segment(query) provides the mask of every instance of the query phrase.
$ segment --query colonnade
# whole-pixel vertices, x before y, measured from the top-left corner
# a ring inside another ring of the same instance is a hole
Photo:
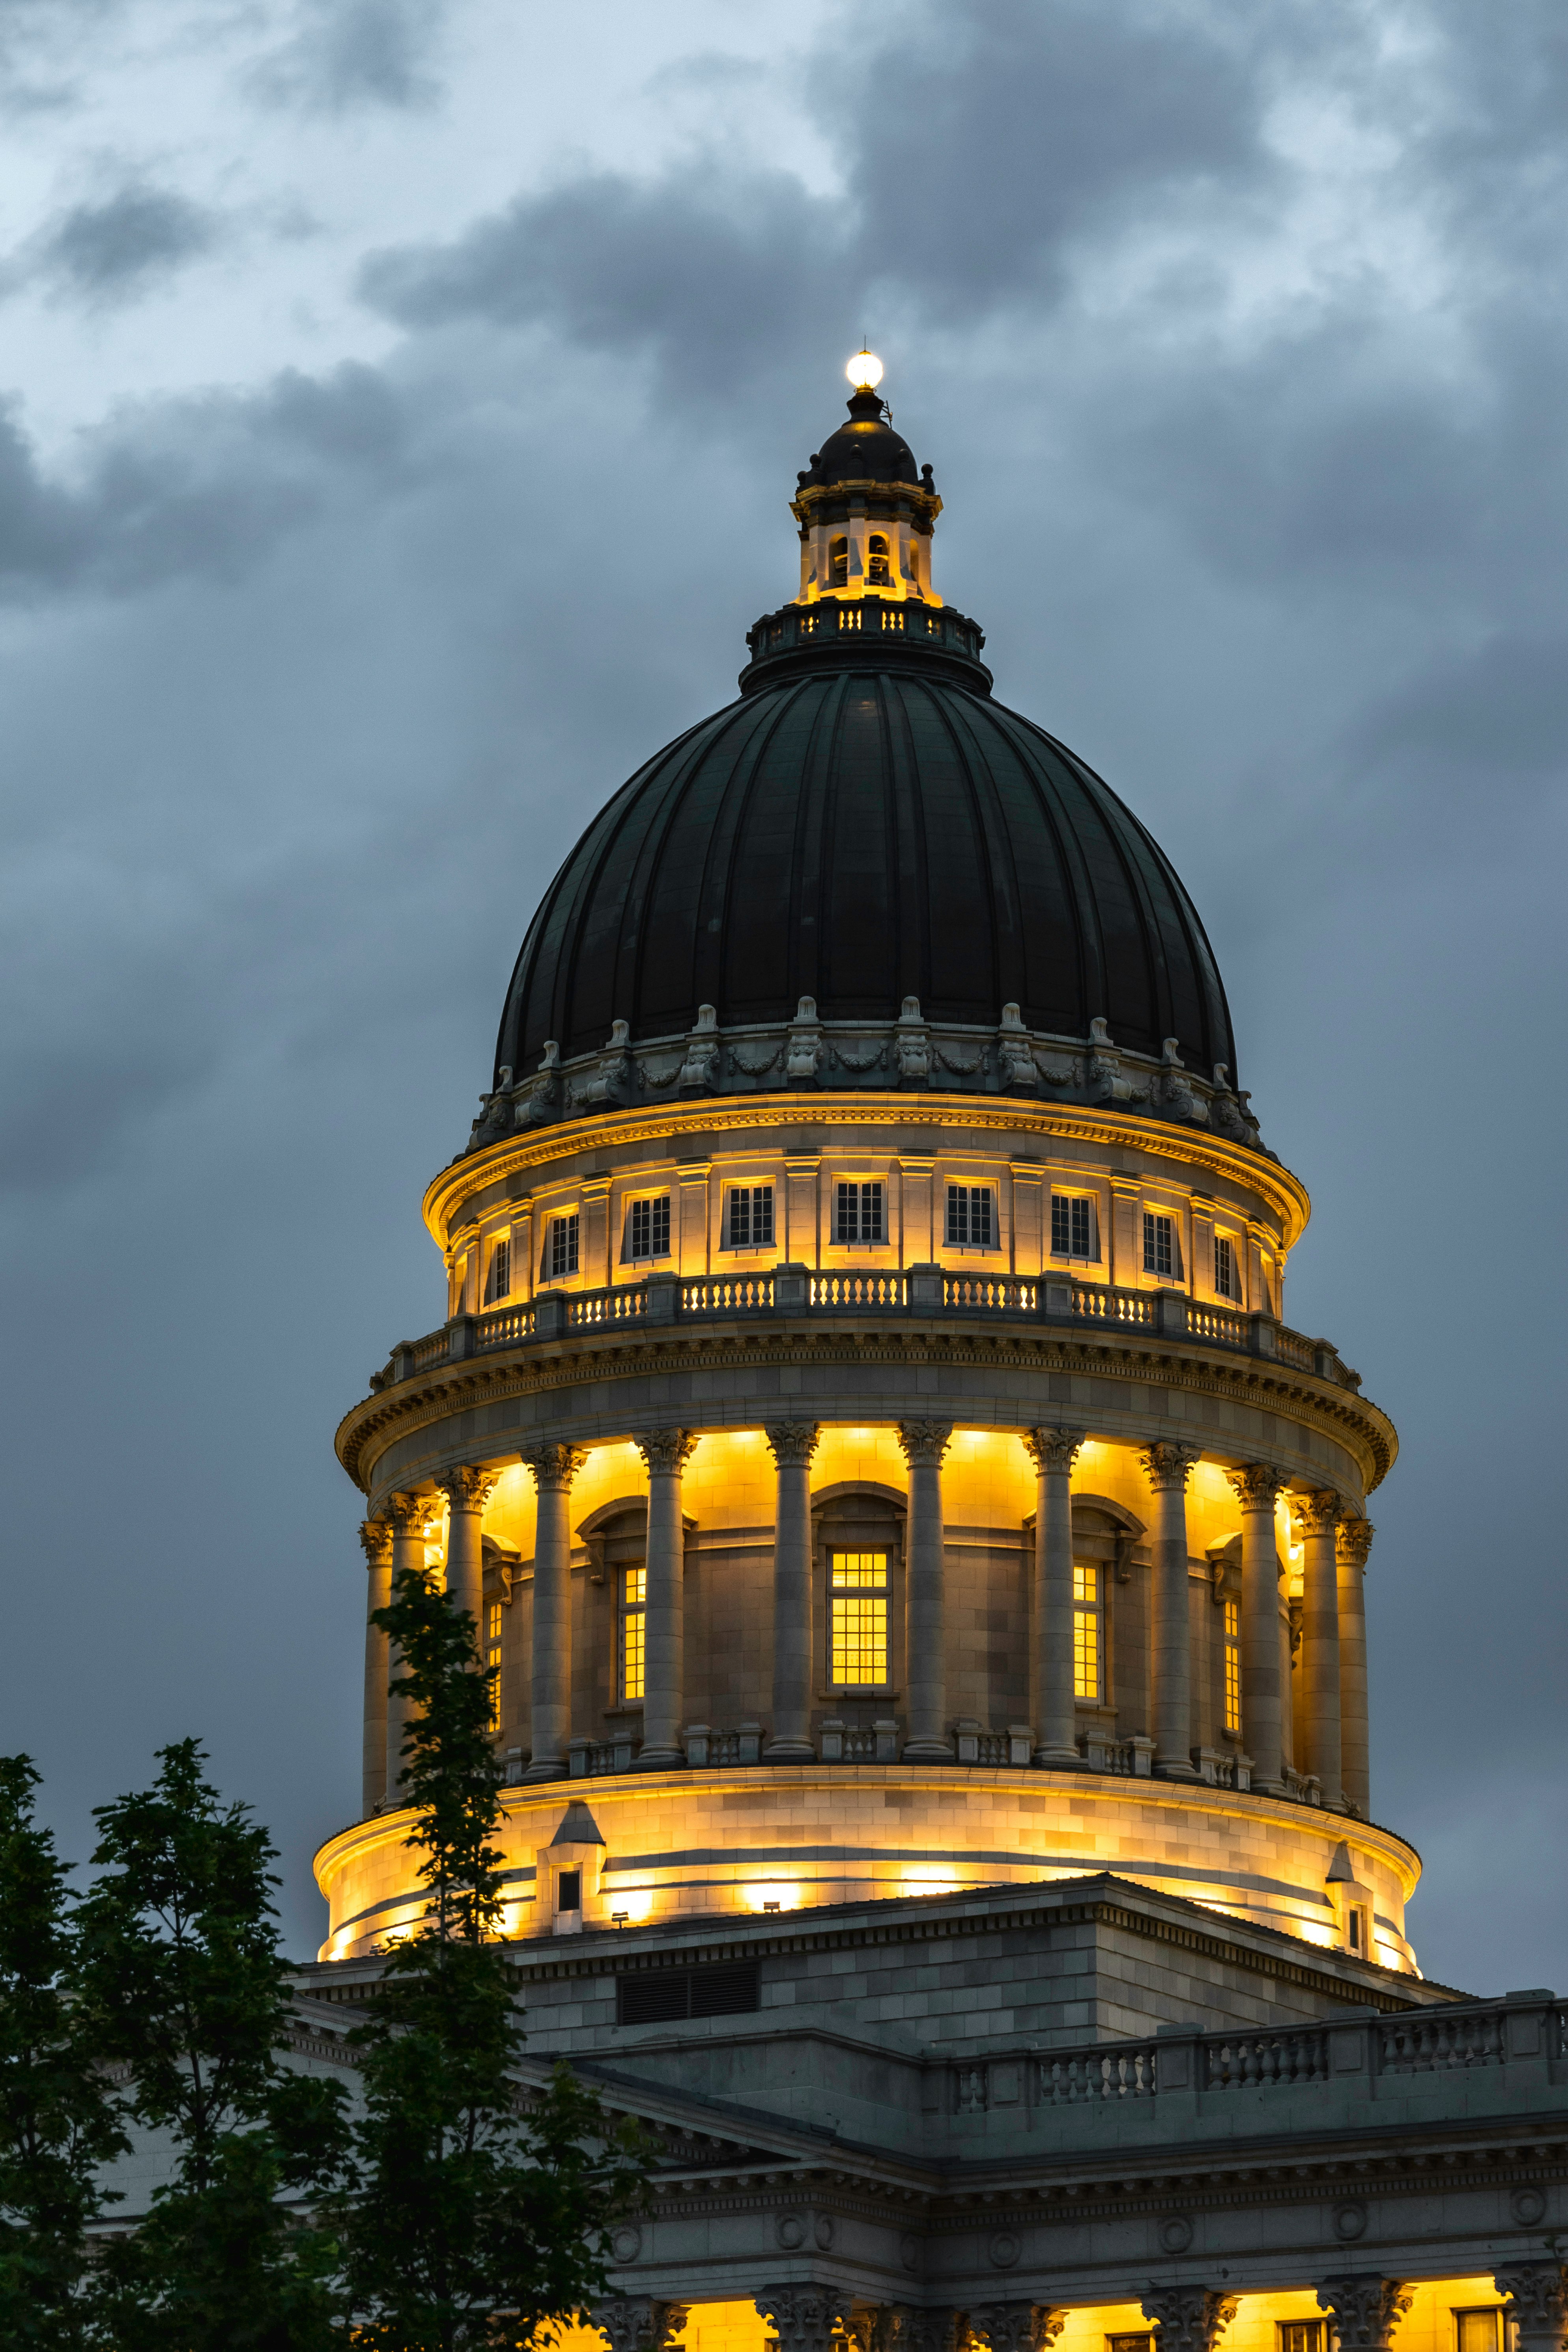
[[[1373,1529],[1334,1489],[1291,1495],[1303,1545],[1301,1772],[1317,1778],[1323,1804],[1367,1811],[1367,1679],[1363,1579]],[[1086,1432],[1043,1426],[1019,1433],[1037,1471],[1030,1701],[1037,1764],[1073,1768],[1080,1763],[1076,1730],[1071,1474]],[[907,1467],[905,1760],[950,1761],[953,1754],[946,1707],[945,1552],[942,1468],[954,1424],[923,1420],[896,1425]],[[1241,1510],[1241,1736],[1258,1791],[1284,1794],[1291,1669],[1281,1631],[1275,1513],[1286,1475],[1272,1465],[1256,1461],[1228,1474]],[[815,1758],[810,1474],[820,1426],[794,1421],[763,1426],[776,1470],[772,1723],[766,1761],[806,1761]],[[685,1718],[682,1471],[700,1432],[669,1428],[636,1438],[648,1478],[642,1769],[681,1765]],[[521,1451],[537,1489],[531,1682],[532,1739],[528,1781],[566,1776],[572,1727],[571,1489],[587,1450],[567,1444],[543,1444]],[[1156,1771],[1176,1780],[1194,1780],[1186,1493],[1199,1449],[1161,1440],[1139,1454],[1153,1495],[1151,1726]],[[399,1668],[384,1632],[367,1622],[364,1702],[364,1811],[374,1811],[399,1780],[406,1723],[404,1701],[387,1695]],[[447,1590],[483,1626],[481,1517],[499,1474],[462,1465],[435,1481],[449,1503]],[[385,1605],[397,1573],[424,1564],[423,1528],[433,1507],[429,1495],[398,1494],[361,1531],[370,1573],[368,1617]]]

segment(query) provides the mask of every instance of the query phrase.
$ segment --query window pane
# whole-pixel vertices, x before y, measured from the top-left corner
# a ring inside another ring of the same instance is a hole
[[[650,1204],[650,1229],[649,1254],[656,1256],[668,1255],[670,1236],[670,1197],[667,1194],[655,1199]]]
[[[835,1552],[830,1559],[831,1615],[830,1632],[831,1681],[837,1685],[861,1685],[886,1682],[888,1675],[888,1555],[876,1552]]]
[[[836,1589],[886,1591],[888,1582],[888,1554],[880,1552],[834,1552],[831,1557],[831,1582]]]
[[[1279,2327],[1279,2352],[1321,2352],[1322,2322],[1303,2321],[1291,2323],[1282,2323]]]
[[[620,1696],[626,1701],[641,1700],[645,1696],[646,1565],[640,1565],[622,1571],[620,1643]]]
[[[772,1185],[752,1188],[752,1239],[755,1245],[771,1245],[773,1240],[773,1193]]]
[[[1093,1241],[1092,1203],[1088,1197],[1053,1194],[1051,1205],[1052,1229],[1051,1249],[1054,1255],[1089,1258],[1094,1255]]]
[[[1171,1276],[1173,1272],[1173,1221],[1169,1217],[1145,1212],[1143,1218],[1143,1266],[1145,1271],[1159,1276]]]
[[[486,1610],[486,1668],[492,1678],[489,1685],[490,1705],[490,1728],[500,1729],[500,1670],[501,1660],[501,1603],[490,1602]]]
[[[1092,1255],[1090,1216],[1091,1204],[1087,1198],[1074,1198],[1070,1201],[1071,1219],[1071,1254],[1087,1257]]]
[[[950,1245],[965,1246],[969,1240],[969,1196],[967,1188],[950,1184],[947,1190],[947,1241]]]
[[[493,1244],[486,1297],[492,1302],[504,1298],[510,1294],[510,1238],[503,1238]]]
[[[1500,2314],[1495,2308],[1458,2312],[1458,2352],[1498,2352]]]
[[[1215,1242],[1215,1287],[1219,1296],[1232,1297],[1237,1296],[1232,1243],[1226,1237],[1216,1236]]]
[[[1066,1255],[1070,1253],[1070,1215],[1071,1202],[1067,1196],[1053,1194],[1051,1198],[1051,1247],[1054,1255]]]

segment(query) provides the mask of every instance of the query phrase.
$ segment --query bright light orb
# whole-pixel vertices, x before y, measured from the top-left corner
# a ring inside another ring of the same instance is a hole
[[[846,376],[855,388],[874,388],[880,383],[883,373],[883,363],[876,355],[864,348],[847,363]]]

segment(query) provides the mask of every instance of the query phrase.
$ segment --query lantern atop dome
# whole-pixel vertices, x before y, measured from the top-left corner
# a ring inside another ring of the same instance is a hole
[[[879,389],[884,365],[865,348],[849,360],[845,373],[855,388],[847,404],[849,422],[838,427],[799,475],[792,509],[801,530],[801,580],[795,604],[811,604],[824,598],[859,599],[868,595],[942,606],[931,583],[931,551],[933,525],[942,507],[929,464],[918,469],[908,443],[895,431]]]

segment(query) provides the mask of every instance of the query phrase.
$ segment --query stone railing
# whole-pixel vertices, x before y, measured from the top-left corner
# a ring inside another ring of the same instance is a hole
[[[639,1280],[586,1291],[542,1290],[534,1299],[457,1317],[436,1332],[395,1349],[386,1368],[371,1378],[374,1391],[472,1357],[602,1331],[709,1320],[876,1314],[940,1320],[981,1318],[1096,1331],[1133,1331],[1277,1361],[1355,1391],[1361,1382],[1329,1342],[1296,1333],[1272,1317],[1201,1304],[1174,1290],[1144,1290],[1084,1282],[1065,1273],[1022,1278],[920,1265],[901,1269],[816,1272],[787,1261],[764,1271],[691,1277],[657,1271]]]
[[[1047,2053],[1005,2050],[944,2063],[927,2070],[923,2105],[954,2115],[989,2115],[1021,2123],[1027,2108],[1097,2107],[1180,2095],[1202,2101],[1236,2092],[1375,2090],[1380,2077],[1405,2079],[1415,2074],[1525,2064],[1538,2067],[1543,2078],[1568,2059],[1568,2012],[1553,1994],[1539,1991],[1508,1996],[1500,2000],[1414,2008],[1388,2017],[1350,2008],[1316,2024],[1198,2033],[1166,2028],[1157,2039],[1098,2043]]]

